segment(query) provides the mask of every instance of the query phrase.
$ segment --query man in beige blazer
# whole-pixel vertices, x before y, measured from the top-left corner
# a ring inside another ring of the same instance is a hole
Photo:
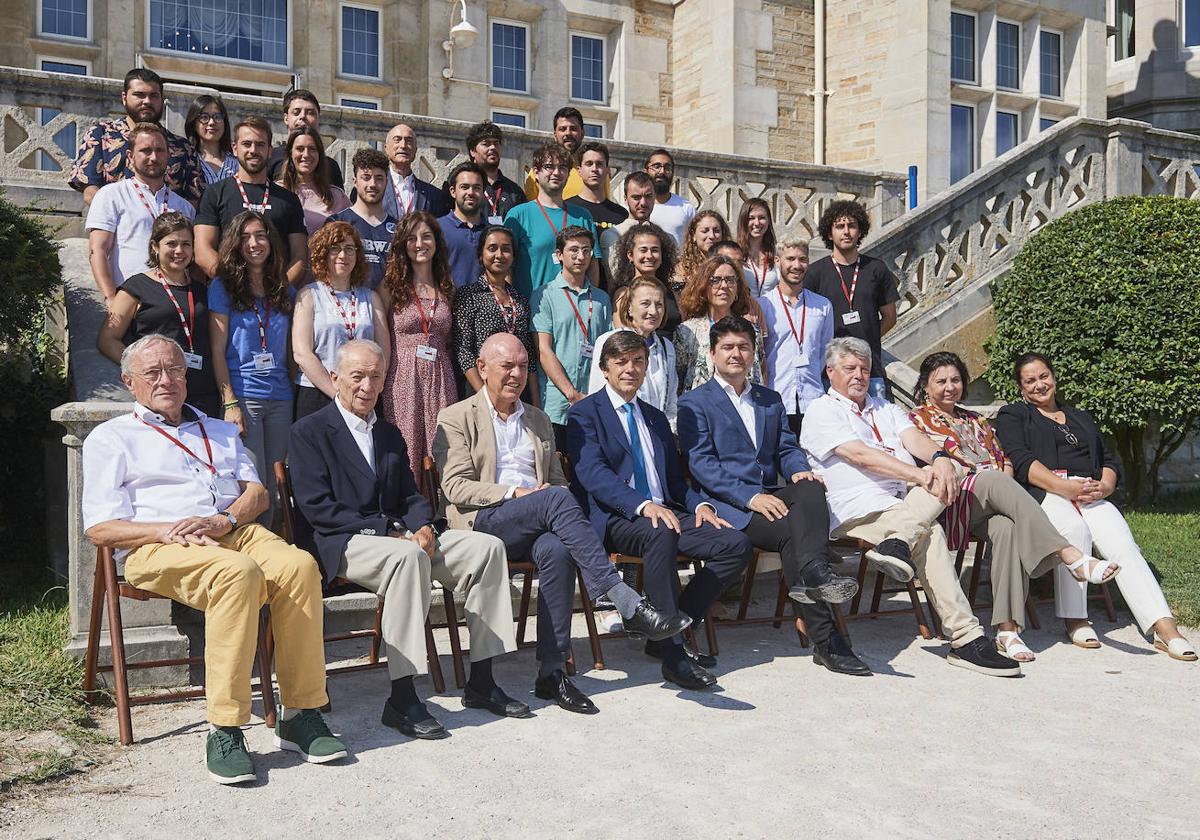
[[[509,333],[498,333],[485,340],[476,366],[484,385],[474,396],[441,410],[432,452],[439,468],[449,527],[491,534],[503,540],[510,560],[527,560],[537,567],[539,580],[537,650],[540,667],[534,690],[538,698],[554,700],[568,711],[592,714],[598,709],[565,675],[565,660],[569,648],[576,566],[581,570],[588,597],[608,596],[622,615],[627,634],[657,640],[674,636],[692,623],[683,613],[662,612],[622,581],[603,546],[569,489],[555,450],[551,421],[543,411],[519,400],[528,376],[528,356],[521,342]]]

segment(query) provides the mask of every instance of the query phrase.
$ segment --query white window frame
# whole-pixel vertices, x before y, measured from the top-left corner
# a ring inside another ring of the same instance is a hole
[[[585,120],[584,125],[585,132],[584,137],[584,143],[588,140],[597,140],[602,141],[612,139],[608,135],[608,125],[604,122],[591,121]],[[590,136],[586,134],[586,127],[589,125],[597,126],[601,129],[601,133],[598,138]]]
[[[362,3],[346,2],[339,2],[338,7],[338,38],[337,59],[338,77],[377,81],[382,80],[384,59],[383,51],[384,11],[382,7]],[[343,68],[344,48],[344,37],[343,8],[349,8],[377,13],[376,55],[379,74],[373,76],[346,72]],[[363,96],[364,100],[371,98]]]
[[[1064,52],[1066,39],[1063,31],[1049,27],[1041,27],[1038,34],[1038,97],[1046,99],[1060,101],[1065,98],[1065,75]],[[1041,44],[1041,36],[1043,32],[1057,35],[1059,40],[1058,67],[1058,83],[1059,91],[1057,95],[1043,93],[1041,87],[1042,53]]]
[[[94,23],[94,0],[86,0],[86,36],[82,38],[75,36],[45,32],[43,24],[43,6],[44,0],[35,0],[36,6],[37,32],[39,37],[50,39],[81,43],[91,43],[93,39]],[[74,63],[84,63],[82,62],[70,62]],[[40,57],[38,61],[40,67]]]
[[[607,91],[610,66],[607,35],[579,30],[568,30],[568,93],[570,101],[592,104],[606,105],[608,101]],[[574,48],[573,40],[575,36],[601,41],[602,53],[602,66],[601,78],[603,98],[595,100],[573,96],[573,70]]]
[[[528,129],[529,125],[529,114],[518,110],[506,108],[491,108],[489,116],[489,120],[504,128],[523,128]],[[497,114],[513,117],[520,117],[524,122],[524,126],[513,126],[506,123],[498,122],[495,118]]]
[[[151,42],[151,0],[144,0],[145,26],[144,46],[147,52],[153,55],[178,57],[229,66],[271,70],[281,72],[293,70],[295,39],[292,28],[295,18],[295,0],[287,0],[287,16],[288,22],[286,52],[287,63],[282,65],[265,62],[207,54],[192,53],[154,46]],[[171,73],[174,78],[183,79],[185,74]],[[204,76],[194,79],[203,84]],[[340,50],[337,64],[340,68]]]
[[[974,79],[969,81],[955,78],[953,74],[953,47],[951,47],[950,65],[951,69],[951,84],[957,84],[979,86],[981,82],[981,47],[979,35],[979,17],[976,12],[959,8],[951,7],[951,14],[958,14],[973,19],[973,41],[974,47],[972,55]]]
[[[528,95],[530,91],[530,83],[532,74],[531,47],[532,28],[528,22],[504,18],[489,17],[487,24],[488,29],[487,50],[488,82],[489,88],[495,91]],[[494,79],[494,24],[498,24],[520,28],[525,31],[525,79],[526,85],[524,89],[505,88],[496,86]]]
[[[996,89],[1006,91],[1021,91],[1025,80],[1022,66],[1023,52],[1023,28],[1021,22],[997,17],[995,25],[996,63],[995,71]],[[1001,24],[1013,26],[1017,33],[1017,83],[1015,87],[1001,85],[999,79],[1000,72],[999,63],[999,33]]]
[[[1013,144],[1011,148],[1016,148],[1021,142],[1021,113],[1016,111],[1012,111],[1005,109],[996,109],[995,113],[997,118],[995,123],[997,130],[994,137],[994,153],[997,158],[1007,152],[1000,152],[999,147],[999,115],[1012,116],[1016,122],[1016,133]]]
[[[382,98],[366,95],[339,95],[338,99],[339,107],[358,108],[354,105],[347,105],[345,100],[352,100],[360,102],[368,102],[372,103],[376,106],[376,110],[382,110]],[[363,111],[368,109],[359,109]]]
[[[969,109],[972,113],[971,126],[971,165],[970,172],[962,178],[968,177],[979,169],[981,164],[980,157],[980,143],[979,116],[980,110],[976,103],[957,101],[951,101],[951,119],[950,123],[951,141],[953,134],[953,107],[961,107]],[[950,154],[951,176],[953,175],[953,146],[951,142]],[[951,184],[958,183],[952,180]]]

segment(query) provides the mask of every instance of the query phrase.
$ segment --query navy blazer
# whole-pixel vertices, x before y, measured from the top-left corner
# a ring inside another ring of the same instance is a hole
[[[572,489],[600,538],[604,540],[610,516],[617,516],[630,520],[637,518],[637,508],[647,499],[629,484],[633,474],[633,455],[625,430],[625,418],[614,409],[606,389],[602,389],[571,406],[567,423],[567,454],[573,466]],[[638,403],[650,435],[654,459],[646,468],[655,468],[664,494],[663,506],[694,512],[698,505],[709,500],[684,482],[681,460],[672,431],[664,413],[638,398]]]
[[[426,211],[439,218],[452,210],[452,205],[444,193],[434,185],[421,179],[413,174],[415,194],[411,211]],[[384,207],[394,218],[399,219],[403,216],[391,180],[391,171],[388,172],[389,181],[385,188],[384,197]]]
[[[749,502],[754,495],[779,486],[778,475],[790,476],[810,469],[807,459],[788,423],[780,393],[757,384],[748,383],[755,412],[757,448],[753,446],[739,414],[715,377],[702,385],[681,395],[678,405],[677,427],[681,448],[687,460],[692,481],[713,499],[718,515],[740,530],[750,522]]]
[[[336,576],[347,543],[353,535],[384,536],[398,524],[412,533],[434,521],[434,511],[425,496],[421,493],[409,466],[406,444],[398,428],[379,417],[372,429],[376,466],[373,472],[354,440],[335,401],[296,422],[290,431],[288,461],[295,503],[312,533],[312,540],[326,583]],[[299,532],[306,526],[298,525],[297,544],[303,540]]]

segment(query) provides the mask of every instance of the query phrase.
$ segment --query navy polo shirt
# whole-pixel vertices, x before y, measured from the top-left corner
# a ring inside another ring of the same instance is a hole
[[[461,219],[452,211],[438,219],[447,248],[451,275],[456,288],[460,288],[478,279],[482,273],[482,266],[477,254],[480,237],[487,224],[483,221],[476,225],[471,225]]]

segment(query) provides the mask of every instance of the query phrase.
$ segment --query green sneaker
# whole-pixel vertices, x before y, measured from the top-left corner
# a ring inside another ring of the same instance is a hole
[[[235,784],[254,781],[256,777],[253,765],[246,746],[242,730],[237,727],[219,727],[210,731],[206,745],[208,771],[211,779],[220,784]]]
[[[280,713],[275,732],[275,744],[282,749],[297,752],[309,763],[324,763],[347,757],[347,752],[343,744],[333,736],[317,709],[305,709],[286,721]]]

